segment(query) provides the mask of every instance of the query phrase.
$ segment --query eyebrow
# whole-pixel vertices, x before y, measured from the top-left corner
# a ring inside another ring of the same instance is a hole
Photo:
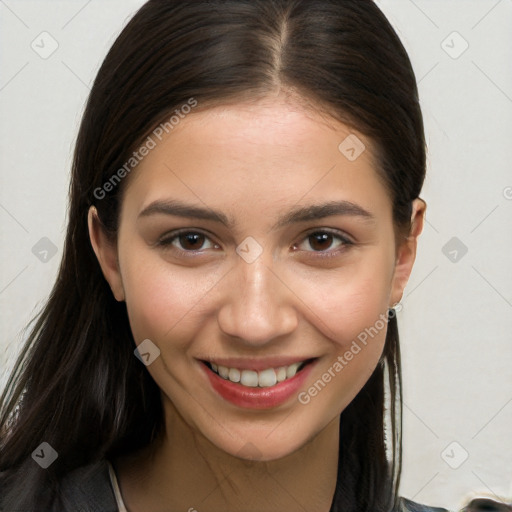
[[[373,223],[376,221],[375,216],[360,206],[350,201],[340,200],[342,201],[332,201],[324,203],[295,207],[280,217],[272,229],[274,230],[282,228],[292,224],[316,220],[331,216],[340,215],[354,217],[358,217],[365,221]],[[159,200],[155,201],[149,205],[139,214],[138,219],[158,214],[175,216],[192,219],[198,219],[211,221],[219,223],[230,229],[234,228],[235,224],[234,220],[225,215],[223,212],[186,203],[175,199],[171,200]]]

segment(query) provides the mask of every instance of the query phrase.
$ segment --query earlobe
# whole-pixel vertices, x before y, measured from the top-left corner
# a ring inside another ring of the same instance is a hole
[[[423,229],[424,221],[424,217],[427,205],[424,200],[418,198],[413,201],[413,206],[411,218],[411,229],[409,235],[398,248],[390,300],[391,302],[390,307],[400,301],[410,276],[416,256],[417,244],[418,238]]]
[[[91,244],[97,258],[103,274],[110,286],[113,294],[117,301],[121,302],[125,300],[124,292],[117,254],[117,244],[109,239],[106,234],[99,218],[97,210],[94,206],[90,206],[88,213],[88,227]]]

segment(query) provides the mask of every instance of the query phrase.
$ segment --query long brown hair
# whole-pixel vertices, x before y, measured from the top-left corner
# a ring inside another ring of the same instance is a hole
[[[263,97],[279,89],[293,90],[317,108],[371,138],[378,156],[377,172],[386,185],[393,203],[393,217],[397,239],[409,233],[413,199],[419,197],[425,175],[425,138],[416,82],[408,55],[393,28],[373,0],[152,0],[142,6],[113,44],[96,77],[83,116],[75,148],[70,191],[69,219],[59,274],[47,302],[38,316],[2,395],[0,407],[0,489],[12,489],[4,498],[18,509],[42,510],[59,495],[59,479],[68,471],[97,460],[135,451],[151,443],[164,426],[158,386],[133,354],[135,345],[128,321],[125,303],[118,303],[102,274],[89,240],[87,220],[88,207],[95,205],[105,229],[115,237],[124,183],[99,196],[98,191],[122,167],[145,138],[177,108],[194,98],[200,107]],[[401,373],[397,317],[390,318],[382,360],[364,387],[341,415],[338,479],[332,511],[387,511],[395,507],[401,468]],[[43,470],[31,460],[31,452],[46,440],[60,455],[48,469]],[[390,440],[386,435],[386,414],[391,417]],[[389,390],[388,412],[385,397],[386,385]]]

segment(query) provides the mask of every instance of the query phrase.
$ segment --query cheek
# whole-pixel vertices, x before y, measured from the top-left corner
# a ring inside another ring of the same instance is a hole
[[[298,282],[298,289],[302,290],[301,294],[307,307],[303,308],[304,314],[308,316],[308,321],[317,327],[320,332],[333,343],[336,351],[345,351],[355,339],[362,339],[369,330],[373,333],[372,340],[384,342],[386,328],[382,324],[382,319],[388,309],[391,286],[392,266],[383,261],[382,254],[380,258],[370,259],[363,264],[357,263],[331,273],[305,276]],[[379,332],[375,333],[375,327]]]
[[[317,295],[310,296],[312,301],[330,305],[317,308],[318,316],[314,324],[330,343],[328,351],[314,377],[301,392],[298,397],[300,403],[306,405],[309,412],[308,418],[321,417],[327,412],[329,420],[342,412],[355,397],[369,379],[378,364],[384,347],[387,330],[387,302],[389,295],[389,288],[381,275],[378,281],[374,276],[363,279],[354,277],[353,281],[348,279],[343,287],[333,285]]]
[[[206,303],[209,291],[221,277],[215,274],[205,275],[200,279],[191,269],[173,267],[167,263],[158,261],[151,264],[139,262],[135,259],[127,262],[123,268],[123,284],[125,291],[127,308],[131,326],[134,337],[137,342],[146,338],[161,340],[172,337],[174,346],[181,346],[189,341],[179,334],[184,333],[197,326],[197,315],[203,310],[202,305]]]

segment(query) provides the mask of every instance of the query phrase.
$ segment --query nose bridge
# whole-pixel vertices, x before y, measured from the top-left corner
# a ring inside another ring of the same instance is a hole
[[[271,253],[264,251],[254,258],[244,258],[244,252],[236,261],[232,279],[227,282],[226,295],[218,315],[219,326],[226,334],[240,339],[247,344],[254,345],[262,345],[270,342],[275,338],[292,332],[297,324],[297,316],[290,296],[291,292],[278,277],[276,268]],[[242,243],[236,251],[247,249]],[[249,251],[254,251],[254,247],[249,246]]]

